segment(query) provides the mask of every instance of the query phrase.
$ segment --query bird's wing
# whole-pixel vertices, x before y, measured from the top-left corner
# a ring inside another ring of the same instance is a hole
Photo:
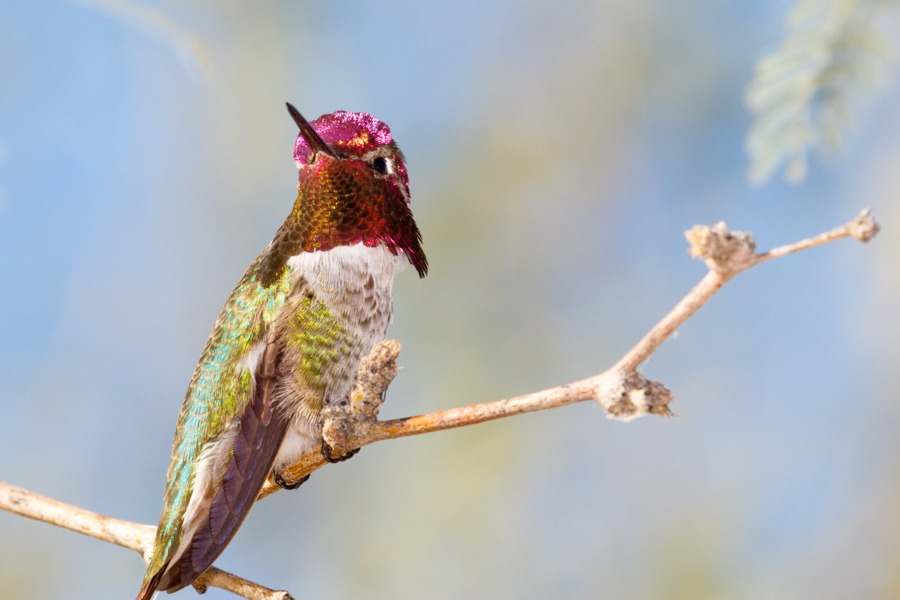
[[[191,583],[218,555],[240,526],[270,470],[287,425],[284,417],[274,408],[275,367],[279,358],[278,350],[271,338],[272,326],[292,286],[289,273],[285,273],[271,286],[261,286],[255,275],[261,256],[251,266],[223,309],[197,367],[180,415],[169,469],[164,511],[158,529],[152,557],[137,600],[148,600],[157,589],[179,589]],[[225,479],[225,483],[216,494],[211,482]]]
[[[267,343],[256,369],[254,394],[237,420],[230,448],[225,450],[230,459],[225,463],[222,484],[213,495],[207,510],[191,533],[191,538],[182,540],[181,545],[184,549],[178,558],[170,563],[159,583],[161,589],[172,592],[189,585],[212,564],[230,542],[249,512],[269,474],[289,423],[289,418],[276,405],[274,393],[277,381],[277,367],[280,353],[278,345],[274,341]]]

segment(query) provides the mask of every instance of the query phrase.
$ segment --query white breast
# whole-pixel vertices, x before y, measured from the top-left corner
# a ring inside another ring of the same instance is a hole
[[[295,282],[302,278],[320,301],[326,301],[339,316],[343,324],[359,342],[359,358],[366,355],[374,345],[383,339],[392,317],[392,290],[394,277],[408,262],[403,254],[395,255],[382,246],[370,247],[358,244],[353,246],[341,246],[325,252],[301,253],[290,258],[287,262]],[[291,463],[302,453],[320,443],[318,428],[298,414],[293,421],[275,460],[275,469]],[[342,377],[336,372],[326,394],[325,402],[330,402],[344,397],[350,392],[359,362],[357,358],[354,364],[344,364],[340,370],[349,369]]]
[[[381,293],[391,294],[394,277],[404,267],[407,262],[402,254],[394,255],[383,246],[369,247],[361,244],[350,246],[338,246],[326,252],[304,252],[288,259],[287,264],[296,277],[304,277],[317,293],[334,294],[348,287],[364,285],[370,275]]]

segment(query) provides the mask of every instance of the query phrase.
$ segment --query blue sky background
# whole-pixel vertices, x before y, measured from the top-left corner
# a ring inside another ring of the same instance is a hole
[[[396,417],[516,395],[588,376],[606,369],[703,276],[706,267],[687,256],[683,230],[724,220],[734,229],[753,231],[761,250],[825,231],[871,204],[885,231],[868,247],[847,240],[764,265],[735,279],[654,355],[642,371],[674,390],[676,419],[648,417],[626,425],[606,420],[600,407],[585,404],[461,430],[369,446],[350,462],[320,470],[299,490],[261,501],[217,565],[300,598],[882,598],[900,595],[900,463],[898,387],[900,126],[896,83],[864,113],[843,154],[814,161],[806,183],[747,187],[743,139],[750,121],[742,100],[757,57],[780,38],[784,3],[566,2],[359,3],[80,0],[0,3],[0,479],[111,516],[150,524],[158,520],[175,419],[195,363],[225,297],[291,209],[297,178],[291,155],[296,129],[283,107],[288,99],[309,118],[338,109],[369,112],[388,123],[408,158],[413,204],[432,269],[424,281],[409,269],[397,279],[392,336],[402,341],[404,369],[389,392],[382,416]],[[145,568],[136,553],[4,513],[0,515],[0,598],[127,598],[136,593]]]

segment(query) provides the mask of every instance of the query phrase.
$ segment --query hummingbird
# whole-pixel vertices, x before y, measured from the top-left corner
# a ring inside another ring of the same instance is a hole
[[[405,158],[386,125],[369,114],[338,111],[308,122],[289,102],[286,107],[299,129],[293,156],[299,171],[298,192],[291,211],[272,241],[250,265],[223,307],[196,367],[177,421],[162,513],[151,558],[137,600],[147,600],[158,590],[173,592],[188,586],[214,562],[237,532],[270,474],[282,487],[293,488],[303,482],[287,484],[280,472],[305,452],[316,447],[332,462],[350,457],[334,457],[321,436],[321,408],[348,400],[362,358],[384,337],[392,316],[392,289],[395,276],[408,262],[424,278],[428,263],[421,246],[421,235],[412,214]]]

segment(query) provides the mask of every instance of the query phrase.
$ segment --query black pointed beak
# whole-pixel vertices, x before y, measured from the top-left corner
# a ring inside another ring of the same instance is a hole
[[[309,123],[292,104],[286,101],[288,111],[299,128],[301,134],[309,145],[313,152],[326,154],[334,158],[338,158],[335,153],[312,127]]]

